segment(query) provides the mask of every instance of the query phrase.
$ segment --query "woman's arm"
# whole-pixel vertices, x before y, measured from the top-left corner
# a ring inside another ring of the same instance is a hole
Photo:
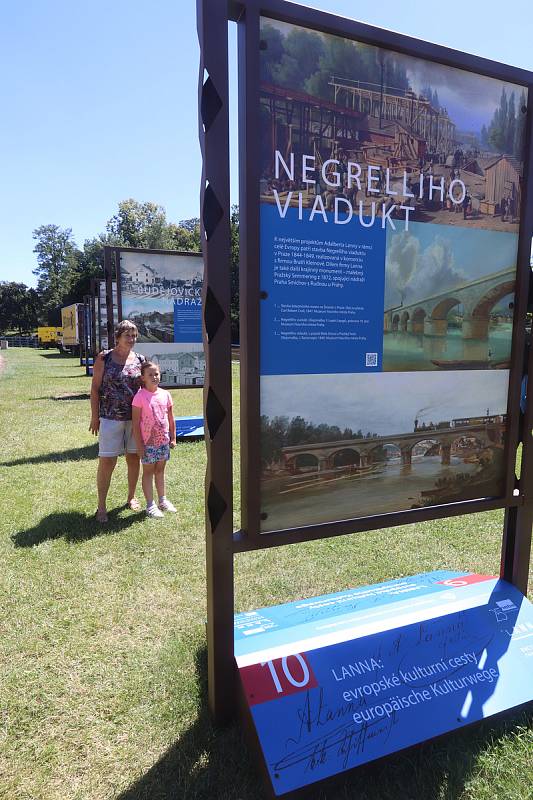
[[[140,422],[141,424],[141,407],[133,405],[132,408],[132,428],[135,440],[137,447],[137,453],[141,459],[144,455],[145,446],[142,438]]]
[[[94,435],[98,434],[100,422],[99,419],[99,394],[102,382],[104,371],[104,358],[103,353],[100,353],[95,360],[93,368],[93,374],[91,386],[90,403],[91,401],[91,419],[89,429]]]

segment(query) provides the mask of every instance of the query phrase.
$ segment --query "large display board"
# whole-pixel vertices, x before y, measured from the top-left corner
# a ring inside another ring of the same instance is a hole
[[[98,331],[98,351],[110,349],[110,344],[108,332],[110,327],[108,317],[108,308],[109,304],[107,295],[109,291],[109,285],[111,285],[112,297],[112,310],[113,312],[111,324],[111,328],[113,328],[113,321],[118,318],[117,284],[115,280],[110,282],[106,279],[98,281],[97,311],[98,321],[97,329]]]
[[[533,350],[526,347],[526,312],[533,306],[529,264],[533,218],[531,138],[533,74],[519,69],[278,0],[197,0],[200,60],[199,135],[203,159],[201,187],[201,239],[205,264],[204,319],[207,370],[204,403],[207,434],[206,514],[209,704],[218,721],[234,715],[234,557],[235,553],[500,508],[505,509],[500,576],[526,594],[533,519],[533,437],[533,393],[520,413],[520,385],[533,368]],[[231,314],[232,242],[230,234],[228,20],[237,21],[239,30],[239,108],[241,396],[240,401],[241,488],[241,530],[233,525]],[[522,446],[521,472],[515,473],[518,446]]]
[[[74,348],[78,347],[80,343],[78,321],[78,310],[79,304],[75,303],[61,308],[61,312],[62,328],[63,328],[62,341],[63,347],[68,348]]]
[[[524,190],[525,126],[528,98],[527,85],[407,54],[401,51],[264,15],[259,20],[259,87],[248,84],[248,98],[257,98],[251,124],[258,133],[260,176],[255,200],[259,205],[259,321],[258,407],[248,406],[250,449],[259,432],[259,458],[248,458],[248,483],[258,491],[258,504],[246,512],[249,530],[269,533],[489,498],[503,498],[509,487],[507,433],[519,232]],[[306,51],[306,60],[294,61],[293,53]]]
[[[201,254],[154,250],[126,249],[116,248],[119,319],[130,319],[137,325],[139,332],[136,350],[160,365],[162,380],[161,385],[167,387],[203,387],[206,360],[203,351],[201,313],[202,306],[203,262]]]

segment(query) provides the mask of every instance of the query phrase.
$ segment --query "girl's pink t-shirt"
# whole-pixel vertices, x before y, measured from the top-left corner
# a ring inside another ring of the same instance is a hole
[[[170,442],[168,412],[173,406],[172,398],[169,392],[158,387],[155,392],[151,392],[144,388],[139,389],[133,400],[132,405],[141,409],[141,417],[140,421],[141,435],[144,444],[150,446],[159,446]]]

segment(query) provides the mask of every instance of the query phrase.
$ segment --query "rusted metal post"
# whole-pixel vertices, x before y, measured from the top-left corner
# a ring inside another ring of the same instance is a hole
[[[216,0],[197,0],[197,20],[200,49],[199,92],[199,136],[203,159],[201,187],[201,235],[204,260],[203,309],[203,336],[206,355],[206,371],[204,387],[204,411],[206,432],[207,466],[205,485],[207,598],[208,690],[210,709],[217,723],[225,723],[235,712],[235,672],[233,650],[233,616],[234,610],[232,488],[231,330],[230,325],[231,273],[229,169],[228,74],[228,51],[227,42],[228,10],[227,3]]]

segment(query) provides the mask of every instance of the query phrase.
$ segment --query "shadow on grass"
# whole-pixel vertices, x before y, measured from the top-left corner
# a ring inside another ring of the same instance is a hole
[[[39,353],[43,358],[52,359],[63,359],[70,358],[73,356],[69,356],[66,354],[61,353],[57,352],[43,352]]]
[[[490,747],[493,751],[494,769],[498,768],[498,744],[508,735],[533,725],[533,709],[509,711],[497,719],[484,722],[358,768],[323,785],[302,790],[290,796],[305,800],[388,800],[392,798],[434,800],[462,797],[465,788],[479,768],[479,759]],[[117,800],[222,800],[258,800],[271,797],[261,781],[259,768],[254,762],[255,757],[245,738],[239,722],[221,730],[214,727],[207,709],[207,650],[202,646],[195,655],[195,666],[200,693],[199,702],[200,714],[174,745],[167,750],[148,772],[118,796]]]
[[[90,400],[90,393],[83,392],[81,393],[63,393],[59,395],[50,396],[50,399],[57,401],[86,400]]]
[[[36,546],[48,540],[63,538],[67,541],[72,543],[81,542],[100,536],[118,533],[126,529],[139,520],[141,515],[132,513],[125,517],[119,517],[119,512],[125,509],[121,508],[108,511],[109,522],[104,525],[97,522],[93,516],[88,516],[79,512],[59,512],[48,515],[32,528],[12,534],[11,538],[16,548]]]
[[[90,399],[90,393],[84,392],[75,393],[71,392],[67,392],[56,395],[48,395],[30,398],[34,401],[49,400],[59,401],[70,400],[86,400]]]
[[[36,456],[30,456],[26,458],[16,459],[10,461],[0,462],[0,466],[6,467],[11,466],[19,466],[29,464],[35,464],[52,463],[82,460],[96,460],[98,456],[98,442],[78,448],[74,448],[69,450],[44,454]]]
[[[261,796],[258,790],[259,782],[239,726],[235,724],[222,729],[215,728],[207,708],[207,652],[204,645],[195,654],[195,669],[199,691],[198,706],[201,713],[175,744],[171,746],[145,775],[118,796],[117,800],[186,800],[225,800],[229,797],[258,800]]]
[[[92,376],[86,374],[84,370],[84,368],[80,368],[81,372],[77,374],[65,375],[61,375],[60,378],[62,382],[64,379],[77,378],[75,379],[88,378],[92,378]]]

